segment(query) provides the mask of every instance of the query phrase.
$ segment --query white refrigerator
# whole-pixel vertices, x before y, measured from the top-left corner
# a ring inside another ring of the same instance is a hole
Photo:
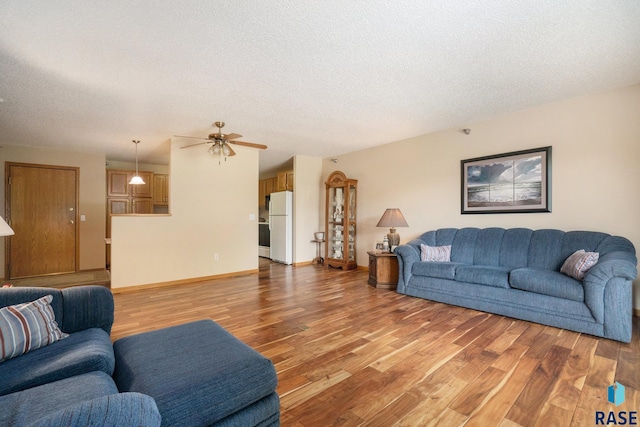
[[[269,215],[270,235],[270,255],[272,260],[278,262],[286,264],[292,264],[293,260],[293,193],[289,191],[270,193]]]

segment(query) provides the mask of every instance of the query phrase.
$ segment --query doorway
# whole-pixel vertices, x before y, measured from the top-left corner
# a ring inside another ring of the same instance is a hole
[[[78,264],[78,190],[79,168],[59,166],[15,163],[7,162],[5,166],[5,194],[6,218],[16,234],[6,239],[5,256],[7,278],[20,278],[76,272]]]

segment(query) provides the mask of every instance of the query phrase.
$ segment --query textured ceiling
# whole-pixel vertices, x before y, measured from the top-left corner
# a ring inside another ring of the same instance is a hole
[[[520,1],[340,0],[64,1],[1,0],[0,9],[0,144],[56,147],[78,151],[103,151],[109,160],[132,160],[136,149],[130,140],[138,138],[141,162],[167,163],[170,135],[206,136],[215,120],[226,121],[225,131],[244,134],[243,140],[269,145],[269,149],[259,155],[262,173],[278,166],[295,154],[328,157],[436,131],[567,98],[640,83],[640,0],[524,0]]]

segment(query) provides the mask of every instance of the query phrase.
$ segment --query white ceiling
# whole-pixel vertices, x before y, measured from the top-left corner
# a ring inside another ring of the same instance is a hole
[[[225,131],[244,134],[243,140],[269,145],[269,150],[260,153],[261,172],[275,168],[295,154],[328,157],[457,126],[562,99],[640,83],[640,0],[536,0],[470,1],[402,0],[207,0],[196,1],[118,0],[55,1],[1,0],[0,13],[0,144],[58,147],[71,150],[104,152],[108,160],[133,160],[135,149],[132,139],[140,139],[139,152],[141,162],[167,163],[170,135],[206,136],[215,120],[226,121]]]

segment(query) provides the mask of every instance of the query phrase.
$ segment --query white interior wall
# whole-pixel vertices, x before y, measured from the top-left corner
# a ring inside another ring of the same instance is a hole
[[[320,225],[320,211],[322,210],[320,185],[322,181],[322,159],[308,156],[298,155],[293,158],[294,177],[294,264],[310,262],[316,257],[316,244],[312,242],[315,232],[324,230]]]
[[[518,227],[600,231],[628,237],[640,251],[640,195],[633,186],[640,181],[640,119],[640,84],[629,87],[555,103],[484,121],[336,157],[337,165],[326,158],[323,162],[324,179],[334,170],[342,170],[349,178],[358,179],[358,228],[357,261],[359,266],[367,266],[367,252],[389,230],[375,227],[385,209],[391,207],[401,208],[410,228],[398,228],[403,243],[429,230],[444,227]],[[460,214],[460,160],[538,147],[552,146],[552,213],[483,214],[465,215]],[[640,292],[635,292],[634,307],[640,309]],[[470,128],[472,133],[468,136],[461,132],[461,128]]]
[[[208,155],[206,146],[187,149],[179,149],[189,141],[174,137],[171,146],[170,182],[171,190],[171,215],[155,216],[115,216],[112,220],[112,288],[203,278],[237,272],[257,271],[258,265],[258,229],[257,225],[258,169],[258,153],[254,148],[234,147],[237,155],[226,160]]]

